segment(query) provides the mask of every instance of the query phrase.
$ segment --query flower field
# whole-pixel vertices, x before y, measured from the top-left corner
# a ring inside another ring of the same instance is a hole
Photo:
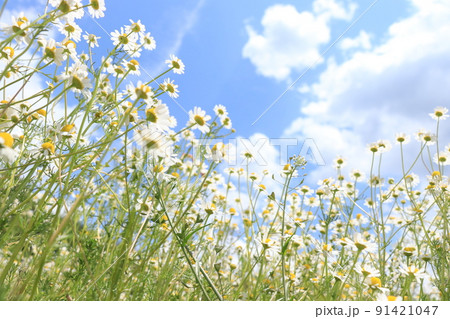
[[[367,173],[354,168],[348,176],[341,172],[347,161],[339,156],[334,162],[335,176],[322,179],[314,186],[305,183],[309,162],[300,155],[290,157],[275,171],[254,172],[255,156],[250,150],[236,155],[226,139],[235,133],[225,105],[193,107],[183,124],[171,114],[170,107],[180,94],[176,80],[188,67],[174,54],[163,60],[167,69],[149,80],[139,58],[157,48],[155,39],[140,21],[133,21],[109,34],[110,46],[102,57],[97,36],[82,30],[76,22],[85,15],[97,20],[105,15],[104,0],[51,0],[36,19],[21,15],[13,17],[2,30],[0,48],[0,300],[337,300],[450,300],[450,258],[448,166],[450,162],[450,145],[439,144],[439,128],[447,124],[448,110],[443,106],[429,110],[437,126],[420,131],[413,137],[392,131],[393,141],[382,140],[372,143],[360,155],[371,157],[371,169]],[[385,177],[380,168],[385,152],[396,152],[401,171],[398,178]],[[405,160],[404,146],[415,142],[417,151],[411,163]],[[241,165],[227,164],[231,157],[238,158]]]

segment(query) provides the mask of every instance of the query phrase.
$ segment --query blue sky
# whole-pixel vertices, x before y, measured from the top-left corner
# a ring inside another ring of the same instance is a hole
[[[142,21],[155,38],[157,49],[142,56],[139,62],[154,76],[164,67],[163,61],[172,53],[181,58],[186,66],[186,74],[169,76],[179,84],[180,94],[177,102],[188,110],[198,105],[211,113],[215,104],[223,104],[228,108],[237,136],[247,137],[266,136],[270,138],[293,137],[301,141],[308,137],[314,139],[328,165],[320,168],[322,174],[331,172],[331,161],[337,154],[349,158],[351,165],[367,166],[366,144],[384,137],[392,141],[396,132],[413,133],[421,128],[433,129],[434,122],[427,116],[437,105],[449,106],[450,62],[450,2],[443,0],[379,0],[364,16],[359,16],[375,1],[371,0],[246,1],[179,0],[167,1],[139,0],[119,1],[107,1],[106,17],[97,21],[105,30],[111,32],[128,23],[130,19]],[[86,17],[81,24],[83,29],[102,37],[101,44],[105,47],[112,47],[106,33]],[[37,1],[15,0],[8,3],[7,9],[17,11],[38,8]],[[184,124],[189,117],[168,98],[167,103],[180,124]],[[280,96],[311,64],[315,65],[253,125],[262,112]],[[448,143],[449,125],[442,127],[444,143]],[[323,56],[319,55],[341,35],[341,39]],[[396,167],[386,167],[394,172]],[[343,33],[353,23],[352,28]]]
[[[127,23],[129,18],[141,20],[153,34],[158,44],[158,50],[144,58],[149,70],[158,69],[158,65],[177,46],[178,34],[183,34],[182,39],[176,53],[187,66],[185,75],[176,78],[181,92],[178,102],[186,108],[190,108],[196,105],[211,109],[214,105],[219,103],[228,107],[234,126],[240,135],[247,136],[257,132],[262,132],[272,137],[280,137],[285,127],[289,125],[293,116],[299,115],[299,103],[301,96],[295,91],[287,93],[271,111],[253,126],[251,125],[265,108],[269,106],[287,87],[287,83],[262,76],[256,72],[255,68],[249,59],[243,57],[242,50],[249,38],[245,26],[250,25],[257,30],[261,29],[261,20],[266,9],[276,3],[295,5],[298,11],[311,10],[312,1],[172,1],[168,4],[157,1],[141,1],[133,0],[127,8],[120,1],[111,1],[107,5],[107,16],[99,21],[108,31]],[[382,37],[389,25],[405,15],[408,9],[404,1],[395,1],[395,6],[382,0],[348,33],[349,36],[356,35],[361,27],[378,34]],[[331,38],[337,38],[349,24],[349,21],[331,21]],[[315,79],[323,68],[319,66],[305,76],[306,81]],[[359,1],[355,16],[368,7],[372,1]],[[179,108],[174,104],[172,110],[179,118],[184,115],[175,111]],[[329,55],[334,55],[336,50],[330,50]],[[300,75],[302,69],[294,73]],[[320,48],[326,49],[326,44]]]

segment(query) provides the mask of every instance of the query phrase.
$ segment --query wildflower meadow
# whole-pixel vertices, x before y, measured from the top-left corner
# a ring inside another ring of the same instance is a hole
[[[102,18],[106,9],[104,0],[50,0],[40,16],[33,19],[22,14],[7,21],[2,17],[0,52],[0,300],[242,300],[349,301],[398,300],[419,301],[450,300],[450,259],[448,166],[450,162],[450,145],[440,145],[439,128],[447,124],[448,109],[431,105],[429,113],[436,125],[420,131],[414,136],[392,132],[392,141],[380,140],[361,150],[361,156],[371,158],[371,171],[353,170],[347,177],[341,172],[347,160],[338,156],[334,162],[335,176],[325,176],[317,184],[307,185],[308,160],[298,154],[285,159],[275,171],[254,172],[256,154],[250,150],[238,152],[227,141],[235,133],[225,105],[196,106],[187,113],[188,120],[173,117],[170,111],[180,93],[176,82],[187,67],[178,56],[170,55],[161,61],[166,67],[161,74],[149,77],[138,60],[158,46],[147,25],[134,20],[110,33],[110,48],[101,48],[98,41],[101,36],[82,31],[77,21],[83,17]],[[385,152],[396,152],[400,170],[398,179],[385,176],[380,168]],[[413,162],[405,159],[404,146],[408,143],[416,144]]]

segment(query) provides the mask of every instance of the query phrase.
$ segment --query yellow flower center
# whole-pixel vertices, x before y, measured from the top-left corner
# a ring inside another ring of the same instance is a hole
[[[19,18],[17,23],[19,26],[26,22],[28,22],[28,20],[25,16],[20,18]]]
[[[100,6],[98,0],[91,0],[90,4],[93,9],[95,10],[99,10]]]
[[[178,62],[173,60],[172,63],[173,68],[178,69],[180,68],[180,64]]]
[[[64,126],[63,126],[61,130],[63,132],[69,132],[73,129],[75,125],[73,124],[68,124]]]
[[[76,48],[76,44],[75,42],[71,40],[68,40],[64,42],[63,45],[67,47],[72,46],[74,48]]]
[[[75,31],[75,27],[69,24],[66,24],[64,28],[64,30],[68,32],[69,34],[74,32]]]
[[[441,175],[439,171],[434,171],[432,174],[433,177],[440,177]]]
[[[166,89],[168,92],[173,93],[175,92],[175,89],[173,85],[169,83],[167,84],[166,85]]]
[[[120,43],[121,44],[125,45],[129,43],[129,39],[127,38],[127,34],[123,33],[125,34],[121,34],[118,38],[118,39]]]
[[[380,278],[376,277],[372,277],[370,283],[371,281],[371,286],[381,287],[381,282]]]
[[[123,74],[125,73],[124,69],[120,66],[116,66],[114,69],[114,71],[118,74]]]
[[[141,28],[139,24],[138,23],[134,23],[131,26],[132,33],[133,32],[137,33],[141,31]]]
[[[151,88],[144,84],[141,85],[135,89],[135,93],[136,93],[138,99],[142,98],[143,99],[147,99],[149,96],[150,91],[151,93]]]
[[[387,300],[390,301],[396,301],[397,299],[397,297],[395,296],[391,296],[391,295],[387,297]]]
[[[61,1],[60,5],[59,5],[58,9],[64,13],[68,13],[70,10],[71,9],[69,3],[68,5],[67,1]]]
[[[72,86],[77,89],[80,90],[81,90],[85,87],[84,86],[82,81],[78,76],[74,75],[72,77]]]
[[[0,132],[0,138],[3,139],[3,142],[0,143],[0,146],[5,146],[11,148],[12,148],[14,140],[12,136],[8,133],[4,132]]]
[[[244,217],[243,222],[246,227],[250,227],[252,223],[249,219],[245,218]]]
[[[55,151],[55,146],[50,142],[46,142],[41,145],[42,149],[50,151],[53,154]]]
[[[211,205],[209,207],[205,208],[205,212],[210,215],[213,214],[216,207],[214,203],[211,203]]]
[[[154,166],[153,170],[155,173],[159,173],[163,172],[164,168],[163,165],[158,165]]]
[[[13,57],[15,52],[13,48],[9,46],[7,46],[3,49],[2,56],[7,57],[8,55],[11,59]]]
[[[153,123],[156,123],[158,118],[156,114],[156,109],[154,108],[150,108],[146,110],[146,116],[147,120]]]
[[[408,273],[411,275],[413,275],[419,272],[419,269],[416,268],[412,269],[412,267],[408,267]]]
[[[205,121],[203,117],[199,115],[195,115],[194,117],[194,121],[199,125],[201,126],[205,125]]]
[[[139,66],[139,62],[133,59],[134,60],[130,60],[128,64],[128,66],[130,69],[131,70],[137,70],[137,66]]]
[[[46,47],[44,50],[44,52],[45,56],[51,59],[54,59],[56,55],[56,47]]]

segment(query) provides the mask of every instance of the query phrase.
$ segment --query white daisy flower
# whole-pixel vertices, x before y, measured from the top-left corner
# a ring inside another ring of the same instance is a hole
[[[67,80],[70,87],[74,92],[83,94],[88,99],[91,95],[90,88],[93,86],[88,76],[88,70],[86,65],[80,62],[76,62],[66,71],[68,72],[59,76],[63,80]]]
[[[160,88],[165,92],[171,97],[173,98],[177,98],[179,96],[178,92],[178,85],[174,84],[174,81],[169,78],[166,78],[162,84],[160,84]]]
[[[102,38],[93,34],[89,34],[89,33],[85,31],[85,33],[83,36],[83,38],[91,48],[98,47],[99,47],[98,40],[98,39]]]
[[[177,74],[183,74],[184,72],[185,66],[181,60],[174,55],[170,55],[170,59],[165,61],[168,66],[173,69],[173,72]]]
[[[135,86],[131,83],[127,86],[127,90],[131,95],[131,99],[133,100],[137,100],[142,99],[148,104],[152,105],[153,103],[153,98],[154,92],[153,92],[151,87],[145,84],[140,81],[139,80],[136,86]]]
[[[149,32],[144,34],[141,33],[139,39],[140,44],[144,49],[149,50],[154,50],[156,47],[156,42]]]
[[[20,112],[14,107],[10,106],[9,101],[7,100],[3,100],[1,101],[0,102],[0,128],[7,128],[12,126],[13,124],[18,122],[20,117]]]
[[[104,17],[104,11],[106,11],[105,1],[103,0],[90,0],[90,2],[88,8],[89,13],[92,17],[97,19],[101,17]]]
[[[13,149],[14,138],[8,133],[4,132],[0,132],[0,159],[1,159],[8,163],[14,163],[18,155],[16,151],[14,150]]]
[[[410,136],[404,133],[398,133],[395,135],[395,139],[396,143],[406,145],[404,144],[408,144],[410,141]]]
[[[386,140],[380,140],[378,141],[377,142],[378,146],[378,150],[380,153],[384,153],[387,152],[392,149],[392,146],[390,142]]]
[[[333,167],[336,169],[345,167],[346,165],[346,158],[345,160],[342,156],[338,156],[338,157],[334,159],[333,163]]]
[[[431,145],[435,144],[436,140],[437,140],[436,135],[430,132],[429,132],[422,129],[416,133],[416,140],[423,143],[427,143],[427,145]]]
[[[59,10],[63,13],[65,13],[66,14],[62,17],[68,21],[72,21],[75,19],[79,19],[83,17],[84,15],[84,9],[83,11],[81,0],[49,0],[50,5],[51,5]]]
[[[450,153],[445,151],[441,152],[435,154],[433,159],[435,163],[445,166],[450,165]]]
[[[38,39],[39,43],[43,48],[43,55],[45,59],[47,62],[54,61],[57,66],[60,66],[65,59],[66,59],[66,55],[64,54],[64,50],[61,46],[57,48],[56,46],[61,44],[57,43],[54,39],[48,39],[40,38],[39,41]]]
[[[370,241],[365,239],[360,233],[356,233],[353,238],[353,241],[350,241],[350,245],[354,250],[359,251],[371,252],[375,251],[377,247],[376,243]]]
[[[138,34],[141,33],[145,33],[146,29],[145,25],[142,24],[140,20],[139,20],[136,22],[135,23],[132,19],[128,20],[130,21],[131,25],[127,26],[125,26],[126,33],[134,33]]]
[[[220,119],[221,121],[221,125],[226,129],[232,129],[232,123],[231,119],[227,116],[228,117],[221,117]]]
[[[211,160],[217,163],[221,162],[226,156],[227,154],[227,147],[224,143],[220,142],[218,142],[211,148],[207,147],[206,150],[207,153],[205,157],[209,160]]]
[[[138,49],[138,45],[136,43],[137,39],[138,41],[138,36],[134,33],[129,34],[125,31],[123,27],[121,27],[120,30],[116,30],[112,32],[111,33],[111,41],[112,39],[114,45],[119,46],[119,48],[123,48],[129,54],[134,52]]]
[[[206,115],[206,112],[199,107],[194,107],[194,111],[190,110],[189,115],[190,119],[189,120],[188,125],[193,125],[191,129],[198,129],[203,133],[208,133],[210,129],[208,124],[207,122],[212,118],[208,115]]]
[[[4,47],[3,47],[1,52],[0,53],[0,61],[5,60],[8,62],[13,58],[15,54],[15,50],[10,46],[6,46]]]
[[[148,121],[166,132],[170,128],[174,127],[174,123],[176,125],[172,119],[169,113],[169,109],[166,104],[162,103],[162,100],[157,100],[156,103],[146,109],[145,112],[147,121]]]
[[[61,33],[62,34],[69,39],[71,39],[75,41],[75,42],[79,42],[81,40],[81,36],[82,30],[78,24],[77,24],[73,21],[65,21],[67,22],[62,21],[58,21],[55,23]]]
[[[444,120],[450,116],[446,113],[448,113],[448,109],[440,106],[441,107],[436,107],[434,110],[434,112],[429,114],[433,119],[438,120]]]
[[[140,69],[139,63],[137,60],[133,59],[129,61],[123,61],[122,64],[125,68],[129,74],[136,75],[140,75],[140,72],[139,67]]]
[[[31,39],[28,28],[30,24],[28,19],[24,14],[22,11],[17,18],[13,16],[12,19],[12,25],[7,27],[5,30],[8,37],[9,36],[14,35],[15,37],[14,39],[19,43],[25,42],[26,43],[30,43]]]
[[[404,275],[414,278],[414,279],[419,280],[424,278],[428,275],[427,274],[424,269],[415,267],[414,265],[408,266],[405,264],[401,264],[399,268],[400,273],[401,273]]]
[[[148,152],[151,157],[163,157],[161,158],[171,157],[173,152],[173,140],[164,132],[155,126],[147,126],[136,131],[134,139],[142,148]]]
[[[219,104],[214,106],[214,111],[217,117],[218,116],[220,118],[227,117],[228,113],[225,106]]]

